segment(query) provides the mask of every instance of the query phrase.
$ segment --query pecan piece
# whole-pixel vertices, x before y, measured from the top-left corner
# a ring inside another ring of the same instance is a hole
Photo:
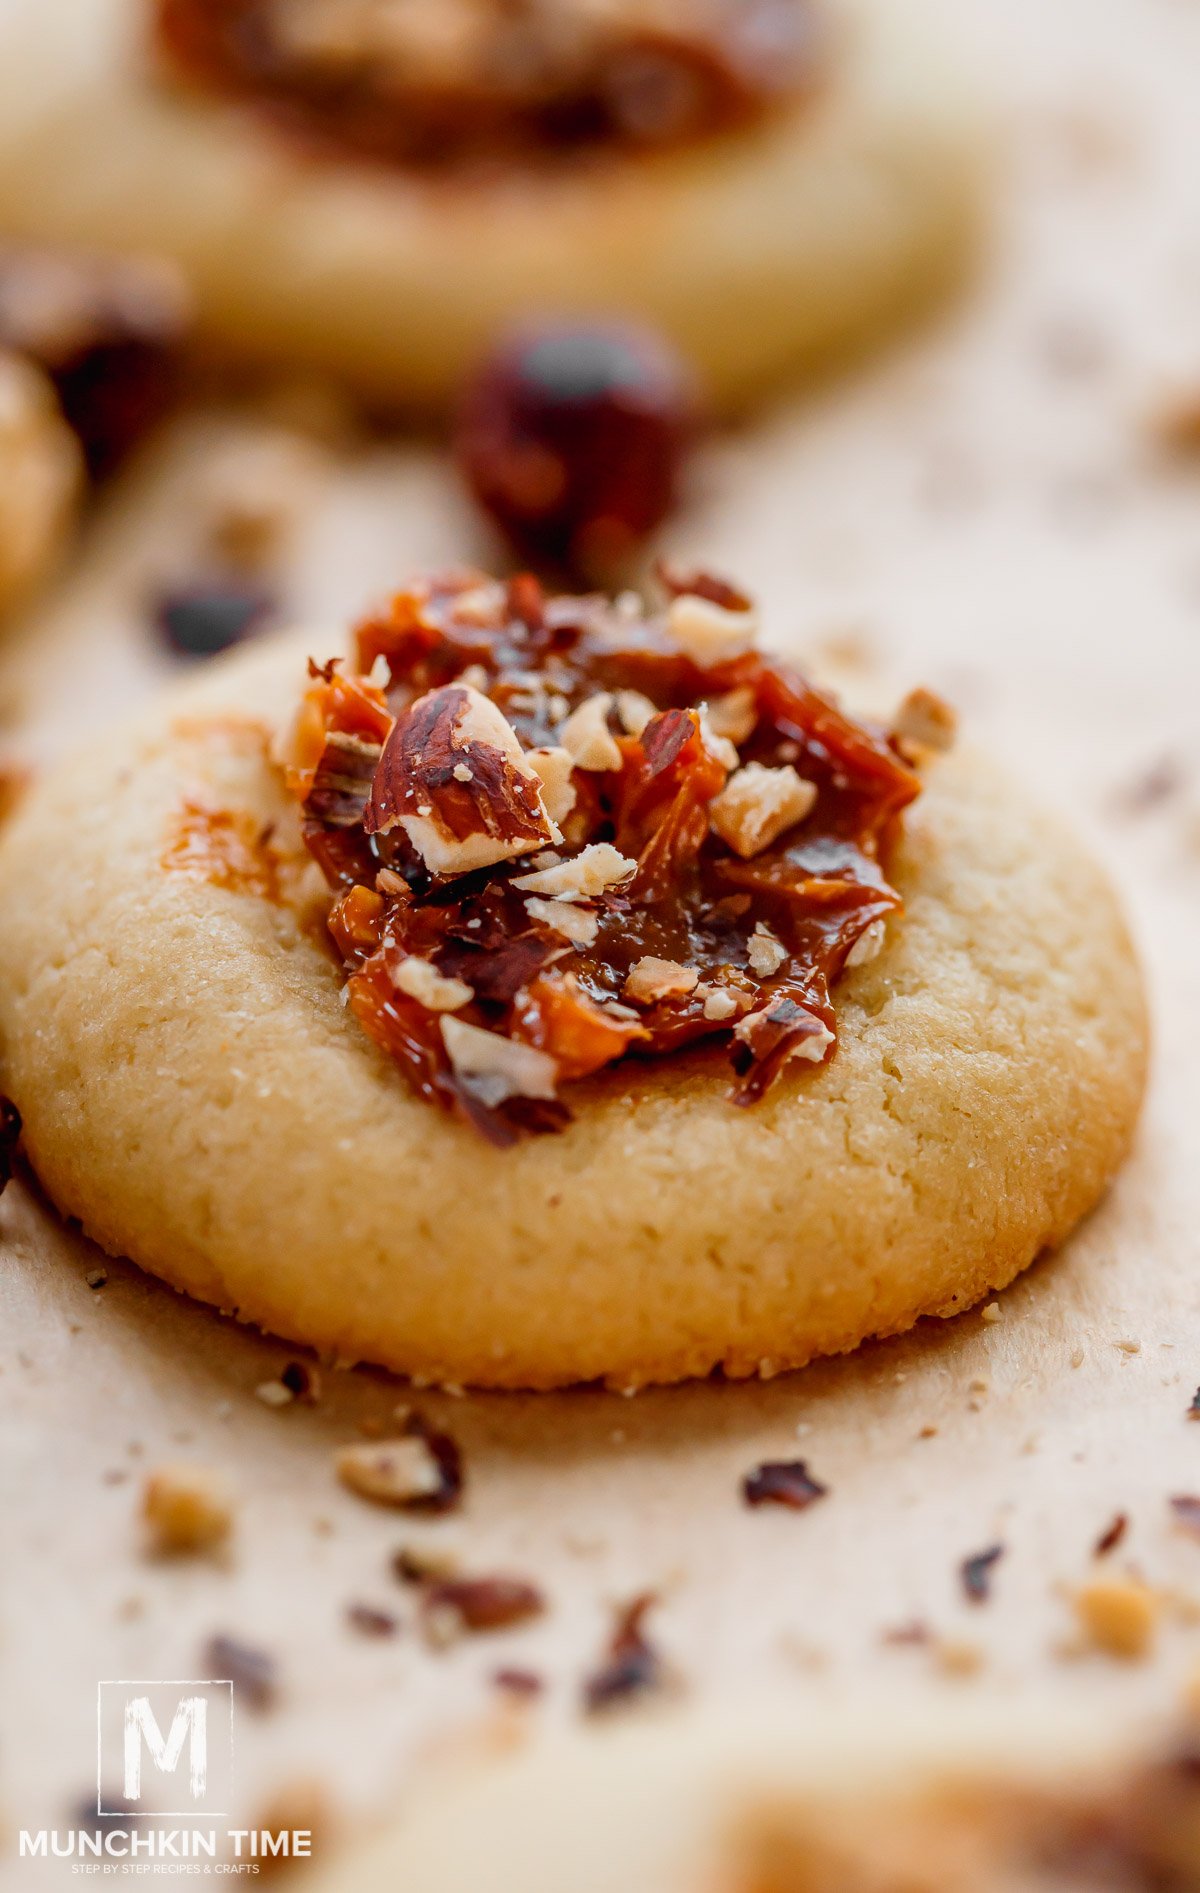
[[[324,747],[305,806],[306,815],[329,826],[354,827],[362,821],[383,747],[353,735],[334,730],[326,735]]]
[[[562,841],[544,803],[541,778],[526,757],[513,729],[495,705],[473,687],[455,683],[430,692],[416,701],[394,727],[383,748],[363,820],[367,834],[385,833],[400,824],[430,872],[448,879]]]

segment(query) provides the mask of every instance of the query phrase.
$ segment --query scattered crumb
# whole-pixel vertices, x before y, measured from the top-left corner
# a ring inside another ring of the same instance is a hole
[[[961,1562],[959,1569],[964,1594],[969,1602],[977,1604],[986,1601],[990,1594],[992,1570],[1005,1553],[1003,1545],[996,1543],[978,1553],[970,1555]]]
[[[993,1300],[992,1302],[985,1304],[981,1311],[981,1317],[985,1322],[994,1323],[1001,1320],[1003,1312],[1001,1305],[998,1301]]]
[[[200,1674],[219,1680],[232,1681],[237,1704],[261,1712],[274,1706],[277,1696],[277,1671],[274,1658],[268,1653],[245,1644],[230,1636],[219,1633],[210,1638],[202,1653]]]
[[[1160,1610],[1160,1599],[1148,1586],[1133,1578],[1092,1579],[1075,1593],[1073,1602],[1082,1629],[1093,1647],[1121,1660],[1138,1660],[1147,1654],[1153,1642]]]
[[[1181,1494],[1170,1497],[1169,1502],[1171,1510],[1178,1525],[1193,1535],[1200,1536],[1200,1496],[1188,1494]]]
[[[404,1421],[407,1430],[401,1437],[343,1447],[335,1456],[335,1470],[340,1481],[359,1496],[374,1503],[437,1512],[449,1511],[459,1502],[462,1486],[461,1458],[456,1444],[448,1435],[435,1431],[417,1416],[409,1414]]]
[[[976,1644],[956,1639],[940,1638],[933,1644],[932,1654],[938,1669],[946,1676],[957,1679],[964,1679],[977,1673],[984,1665],[984,1654]]]
[[[84,1278],[87,1286],[93,1290],[97,1290],[106,1285],[109,1279],[107,1270],[99,1265],[86,1271]]]
[[[1069,1363],[1072,1369],[1078,1369],[1083,1365],[1086,1357],[1085,1351],[1082,1347],[1078,1347],[1072,1351]]]
[[[399,1628],[398,1618],[388,1612],[366,1604],[355,1602],[346,1607],[346,1621],[350,1628],[367,1637],[378,1638],[388,1638],[394,1636]]]
[[[545,1687],[544,1679],[535,1672],[521,1668],[505,1667],[494,1671],[491,1679],[496,1688],[517,1699],[531,1700],[541,1695]]]
[[[811,1477],[804,1461],[764,1461],[742,1480],[742,1493],[745,1503],[752,1508],[768,1505],[776,1505],[795,1510],[804,1510],[828,1493],[828,1488]]]
[[[1128,1355],[1135,1355],[1141,1352],[1141,1341],[1126,1338],[1117,1340],[1114,1345],[1122,1352]]]
[[[259,1383],[255,1388],[255,1397],[265,1405],[278,1408],[291,1404],[295,1396],[290,1388],[279,1378]]]
[[[317,1369],[300,1360],[291,1360],[280,1372],[279,1381],[295,1398],[313,1403],[320,1399],[322,1390],[321,1377]]]
[[[408,1585],[419,1585],[451,1577],[458,1568],[458,1557],[451,1549],[441,1548],[435,1551],[417,1550],[407,1546],[399,1548],[393,1555],[391,1562],[392,1571],[399,1581]]]
[[[523,1579],[499,1575],[476,1578],[449,1578],[427,1582],[422,1601],[422,1625],[427,1639],[439,1648],[469,1633],[487,1632],[518,1626],[544,1613],[546,1599],[536,1586]]]
[[[585,1712],[591,1715],[605,1712],[660,1689],[668,1682],[669,1676],[662,1660],[645,1635],[644,1620],[657,1601],[655,1593],[644,1593],[620,1610],[602,1667],[585,1680],[583,1692]]]
[[[206,1466],[177,1463],[162,1466],[149,1475],[143,1488],[142,1514],[147,1526],[153,1551],[163,1554],[190,1554],[212,1551],[228,1539],[234,1523],[234,1503],[230,1484],[222,1473]]]
[[[892,733],[902,754],[909,760],[920,760],[923,751],[945,752],[952,749],[957,731],[957,716],[952,706],[934,692],[923,686],[910,691],[900,704],[893,719]]]
[[[1097,1539],[1093,1548],[1093,1556],[1097,1558],[1106,1556],[1122,1542],[1126,1534],[1129,1522],[1126,1513],[1117,1513],[1101,1535]]]

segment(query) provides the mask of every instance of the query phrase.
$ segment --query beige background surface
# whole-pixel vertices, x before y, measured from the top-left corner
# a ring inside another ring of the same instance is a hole
[[[1200,1545],[1171,1525],[1167,1495],[1200,1489],[1200,1428],[1184,1417],[1200,1375],[1196,1073],[1200,1060],[1200,469],[1161,452],[1150,419],[1178,375],[1200,383],[1200,8],[1191,0],[964,0],[956,12],[1004,103],[997,226],[990,262],[967,300],[921,337],[840,387],[791,406],[707,455],[674,541],[760,590],[772,640],[848,668],[870,694],[923,679],[956,698],[972,730],[1076,816],[1124,887],[1151,979],[1159,1043],[1140,1149],[1112,1197],[1071,1244],[1006,1295],[996,1324],[971,1315],[773,1384],[616,1396],[423,1398],[462,1441],[471,1483],[459,1518],[411,1525],[345,1494],[332,1480],[331,1453],[365,1419],[385,1419],[404,1390],[379,1374],[327,1375],[321,1404],[270,1411],[253,1394],[290,1356],[115,1263],[98,1291],[84,1279],[98,1261],[23,1184],[0,1203],[0,1810],[6,1829],[66,1823],[93,1783],[98,1678],[190,1675],[208,1633],[226,1630],[278,1656],[280,1706],[238,1725],[238,1813],[249,1818],[298,1776],[317,1776],[351,1825],[379,1814],[420,1782],[421,1757],[488,1721],[497,1664],[531,1664],[549,1684],[530,1721],[547,1732],[578,1715],[579,1680],[596,1660],[614,1600],[659,1587],[658,1634],[697,1700],[725,1704],[765,1691],[812,1708],[879,1680],[1009,1697],[1045,1683],[1130,1722],[1176,1701],[1200,1660]],[[5,746],[47,755],[167,668],[139,612],[189,529],[198,455],[218,450],[221,425],[187,423],[96,522],[76,569],[0,651]],[[329,471],[288,583],[307,618],[333,624],[413,565],[461,555],[470,526],[439,459],[422,448],[360,451]],[[456,1546],[469,1570],[512,1569],[545,1585],[551,1612],[529,1630],[429,1652],[387,1564],[400,1543]],[[242,1492],[235,1547],[227,1564],[154,1565],[142,1556],[135,1509],[144,1470],[179,1455],[229,1468]],[[1136,1569],[1172,1595],[1155,1654],[1139,1665],[1066,1655],[1067,1587],[1089,1571],[1091,1544],[1118,1510],[1131,1522],[1111,1569]],[[803,1516],[742,1510],[737,1481],[760,1457],[803,1454],[832,1496]],[[932,1647],[884,1645],[883,1632],[915,1618],[980,1652],[975,1675],[947,1677]],[[957,1560],[1000,1537],[1007,1547],[987,1605],[961,1601]],[[394,1607],[407,1621],[395,1641],[365,1641],[344,1626],[352,1601]],[[25,1864],[14,1884],[53,1883]]]

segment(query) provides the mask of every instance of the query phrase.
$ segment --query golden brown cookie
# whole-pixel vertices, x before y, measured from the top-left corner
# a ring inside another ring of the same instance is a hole
[[[218,1307],[344,1359],[368,1359],[438,1382],[542,1388],[600,1376],[621,1387],[707,1373],[768,1374],[968,1306],[1059,1243],[1104,1190],[1128,1148],[1145,1078],[1146,1022],[1139,972],[1111,888],[1078,844],[991,764],[971,753],[932,759],[888,872],[907,905],[877,959],[848,970],[835,987],[838,1051],[816,1067],[796,1057],[750,1109],[731,1105],[726,1055],[705,1045],[656,1061],[625,1060],[571,1086],[573,1122],[501,1149],[416,1095],[351,1014],[323,922],[329,898],[299,843],[295,806],[269,756],[302,691],[308,642],[291,641],[228,661],[157,707],[136,731],[107,736],[45,777],[0,838],[0,1084],[23,1113],[27,1153],[50,1196],[99,1242]]]
[[[372,99],[371,73],[390,66],[387,44],[355,45],[372,10],[333,0],[236,0],[272,25],[284,49],[275,64],[300,63],[304,84],[276,96],[206,54],[164,61],[147,24],[156,9],[119,0],[10,0],[0,28],[0,234],[172,258],[192,284],[207,333],[249,354],[336,371],[374,397],[442,406],[498,327],[526,311],[636,313],[660,325],[695,362],[718,404],[750,399],[794,368],[886,328],[955,272],[977,227],[981,194],[978,103],[916,0],[776,0],[770,27],[786,49],[788,23],[813,54],[760,110],[718,100],[711,135],[663,139],[640,117],[629,135],[531,153],[526,136],[447,164],[421,148],[389,163],[390,133],[439,100],[452,132],[488,119],[500,84],[485,65],[479,97],[455,99],[471,57],[473,15],[498,11],[488,0],[448,0],[439,33],[419,32],[421,9],[373,10],[398,41],[403,84],[374,105],[366,134],[340,139],[336,117],[312,98]],[[627,0],[617,9],[577,8],[581,21],[633,15],[622,47],[626,77],[634,51],[638,98],[659,97],[679,73],[709,76],[715,60],[702,27],[684,28],[686,62],[661,70],[681,7]],[[549,55],[551,29],[534,27],[533,53],[549,67],[548,86],[568,84]],[[158,0],[165,13],[221,17],[237,7]],[[753,50],[767,82],[791,57],[769,58],[769,43]],[[724,0],[692,15],[748,12],[745,0]]]

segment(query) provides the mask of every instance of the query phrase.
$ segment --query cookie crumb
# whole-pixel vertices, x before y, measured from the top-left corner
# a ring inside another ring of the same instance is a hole
[[[952,706],[934,692],[924,687],[918,687],[908,693],[897,709],[892,726],[892,735],[901,753],[911,760],[910,750],[915,751],[918,761],[921,751],[946,752],[952,748],[957,732],[957,716]]]
[[[192,1554],[212,1551],[227,1540],[233,1528],[235,1513],[231,1487],[223,1474],[209,1467],[178,1463],[161,1466],[149,1475],[143,1488],[142,1514],[149,1531],[153,1551],[163,1554]]]
[[[1003,1312],[1001,1305],[998,1301],[994,1300],[984,1305],[981,1311],[981,1317],[985,1322],[994,1323],[1001,1320]]]
[[[984,1655],[978,1645],[966,1641],[940,1637],[933,1645],[933,1656],[938,1669],[949,1678],[965,1679],[978,1673],[984,1664]]]
[[[1114,1344],[1118,1350],[1128,1355],[1138,1355],[1141,1351],[1141,1342],[1135,1339],[1123,1338],[1117,1340]]]
[[[88,1270],[85,1274],[84,1280],[89,1289],[96,1291],[108,1284],[109,1277],[107,1270],[101,1266],[97,1266]]]
[[[1148,1586],[1133,1578],[1093,1579],[1074,1594],[1074,1605],[1081,1627],[1092,1645],[1106,1654],[1124,1660],[1139,1660],[1147,1654],[1153,1642],[1160,1610],[1160,1599]]]

